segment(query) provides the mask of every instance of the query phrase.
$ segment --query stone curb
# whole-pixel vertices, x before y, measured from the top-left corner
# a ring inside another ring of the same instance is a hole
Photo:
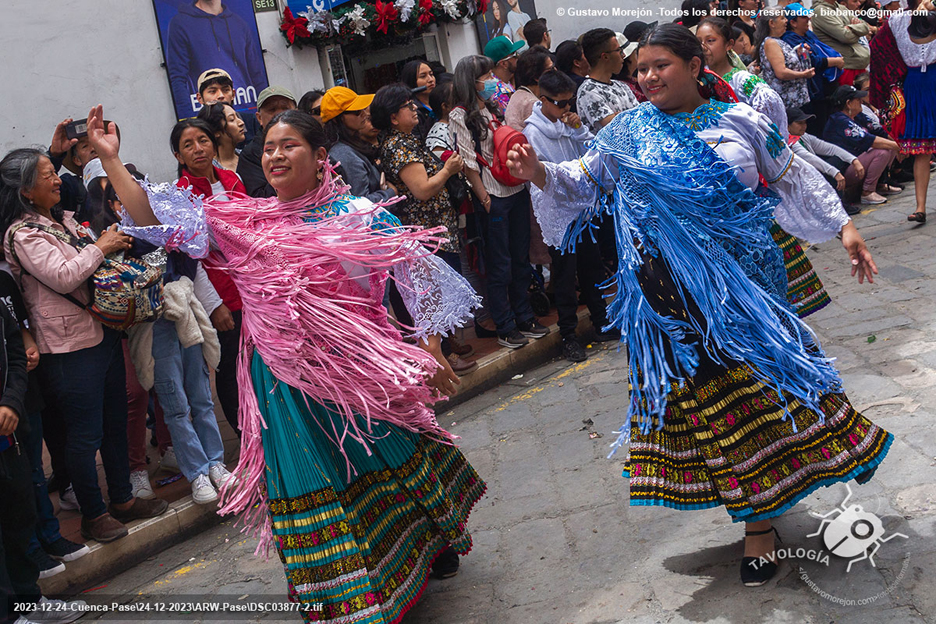
[[[224,520],[216,512],[216,503],[197,506],[189,495],[170,504],[169,509],[158,517],[128,523],[129,535],[108,544],[102,544],[93,540],[85,542],[92,552],[75,561],[66,563],[66,572],[38,581],[44,596],[74,595],[140,563],[148,557],[185,540]]]
[[[195,505],[189,495],[171,504],[167,512],[158,517],[129,523],[129,535],[109,544],[101,544],[92,540],[86,542],[92,552],[77,560],[66,564],[66,571],[38,582],[44,596],[65,596],[74,595],[132,567],[159,551],[181,542],[223,520],[216,512],[216,504]],[[540,365],[561,353],[562,342],[557,325],[552,325],[548,335],[519,349],[502,348],[478,360],[479,368],[461,379],[458,394],[450,400],[439,404],[438,411],[445,411],[519,374]],[[593,330],[587,310],[583,308],[579,313],[579,333],[588,336]]]

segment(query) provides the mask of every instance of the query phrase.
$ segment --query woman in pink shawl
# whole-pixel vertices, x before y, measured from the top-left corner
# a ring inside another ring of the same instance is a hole
[[[89,137],[126,210],[123,231],[169,248],[178,248],[230,274],[243,299],[243,330],[239,364],[241,449],[237,486],[223,489],[221,513],[243,512],[247,523],[261,532],[261,548],[272,541],[285,567],[291,601],[323,605],[323,610],[302,612],[306,621],[394,623],[418,600],[431,569],[438,577],[452,576],[472,543],[465,522],[486,486],[435,419],[430,406],[442,393],[451,394],[457,379],[441,352],[439,336],[464,323],[479,300],[466,282],[425,247],[439,241],[437,230],[421,231],[402,227],[393,216],[366,200],[346,195],[346,188],[329,167],[320,123],[300,111],[285,111],[270,123],[265,134],[263,169],[278,197],[270,199],[236,198],[228,202],[203,201],[172,185],[139,185],[119,162],[117,135],[105,128],[100,105],[89,114]],[[415,322],[421,348],[406,344],[388,322],[382,301],[387,272],[391,270]]]

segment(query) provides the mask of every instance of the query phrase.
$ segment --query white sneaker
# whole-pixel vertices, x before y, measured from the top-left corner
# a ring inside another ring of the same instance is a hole
[[[157,498],[151,486],[147,471],[143,470],[130,473],[130,481],[132,488],[132,496],[146,500]]]
[[[60,508],[64,510],[79,510],[79,505],[73,489],[70,484],[65,491],[60,494]]]
[[[209,468],[209,473],[210,479],[214,486],[219,490],[226,487],[233,487],[237,485],[238,481],[236,477],[226,469],[224,465],[219,463],[214,465]]]
[[[169,446],[160,460],[159,464],[160,468],[173,472],[179,472],[179,466],[172,446]]]
[[[67,601],[53,600],[43,597],[39,601],[45,606],[17,619],[15,624],[67,624],[77,620],[87,613],[87,603],[80,600]]]
[[[218,496],[216,489],[212,485],[209,479],[208,475],[199,475],[192,483],[192,495],[193,501],[197,504],[207,504],[217,500]]]

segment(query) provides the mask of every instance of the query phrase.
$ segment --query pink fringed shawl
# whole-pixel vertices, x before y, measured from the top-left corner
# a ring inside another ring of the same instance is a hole
[[[278,380],[302,391],[310,401],[334,407],[343,418],[343,430],[322,430],[339,448],[348,437],[368,446],[371,421],[376,419],[447,441],[453,437],[438,425],[430,405],[439,399],[424,381],[438,365],[430,353],[402,341],[399,333],[388,322],[382,298],[387,268],[429,253],[420,243],[437,242],[437,230],[414,231],[406,227],[375,233],[366,213],[341,214],[306,223],[310,208],[330,204],[344,191],[327,170],[323,183],[314,192],[290,202],[244,198],[228,202],[205,202],[206,216],[218,250],[209,257],[209,263],[229,272],[243,299],[243,327],[238,372],[242,441],[237,486],[222,492],[221,514],[244,512],[245,531],[260,532],[261,542],[256,551],[269,550],[270,524],[261,487],[265,469],[260,427],[265,428],[250,375],[251,359],[255,348]],[[345,269],[350,266],[362,267],[371,289],[363,288]],[[355,414],[362,416],[367,426],[361,427]]]

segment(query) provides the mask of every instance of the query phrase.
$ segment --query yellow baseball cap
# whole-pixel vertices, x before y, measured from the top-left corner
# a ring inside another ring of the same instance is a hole
[[[323,123],[332,119],[345,112],[363,110],[370,106],[375,94],[359,95],[349,88],[338,86],[327,90],[322,99],[321,108],[321,115]]]

